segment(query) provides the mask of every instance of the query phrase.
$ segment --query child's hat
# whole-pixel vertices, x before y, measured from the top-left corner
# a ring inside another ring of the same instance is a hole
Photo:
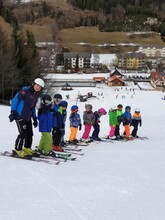
[[[86,104],[85,107],[87,109],[92,110],[92,108],[93,108],[91,104]]]
[[[118,107],[119,108],[123,108],[123,105],[122,104],[118,104],[117,108]]]
[[[117,107],[116,106],[112,106],[111,109],[112,111],[116,111],[117,109]]]
[[[104,108],[100,108],[99,110],[98,108],[98,112],[103,114],[104,115],[108,114],[107,113],[105,109]]]
[[[135,112],[138,113],[140,113],[140,109],[139,108],[135,108]]]
[[[56,93],[53,98],[56,99],[54,98],[58,99],[61,99],[62,101],[62,95],[57,93]]]
[[[132,108],[130,106],[126,106],[125,109],[126,110],[130,110]]]
[[[78,106],[76,105],[74,105],[71,107],[71,111],[73,111],[78,110]]]
[[[41,103],[45,105],[50,105],[52,100],[51,96],[47,94],[45,94],[42,96]]]
[[[65,107],[67,108],[68,104],[68,102],[64,100],[60,102],[60,106]]]

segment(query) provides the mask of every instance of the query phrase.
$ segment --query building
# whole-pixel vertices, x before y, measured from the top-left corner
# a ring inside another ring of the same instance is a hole
[[[165,72],[151,72],[151,84],[155,87],[165,87]]]
[[[164,47],[162,46],[146,46],[142,47],[143,46],[139,47],[138,51],[145,54],[147,56],[145,57],[154,58],[165,57],[165,45]]]
[[[121,79],[122,78],[115,75],[113,76],[109,78],[108,77],[107,83],[108,81],[108,86],[111,86],[109,87],[114,86],[124,86],[125,84],[125,82]]]
[[[90,64],[91,54],[89,53],[81,53],[69,52],[65,52],[64,55],[64,63],[65,69],[69,70],[70,69],[77,69],[77,70],[79,69],[90,68]]]
[[[116,76],[122,78],[123,76],[123,74],[116,68],[110,75],[111,77],[115,75]]]
[[[146,55],[143,53],[138,53],[132,52],[134,53],[120,53],[116,54],[117,59],[116,63],[118,68],[121,68],[127,70],[141,70],[146,68]]]

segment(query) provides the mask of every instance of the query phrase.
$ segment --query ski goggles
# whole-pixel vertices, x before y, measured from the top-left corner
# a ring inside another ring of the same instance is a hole
[[[62,100],[63,99],[55,98],[54,97],[54,102],[61,102]]]

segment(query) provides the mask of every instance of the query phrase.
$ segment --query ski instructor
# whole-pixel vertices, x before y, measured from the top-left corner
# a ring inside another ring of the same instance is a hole
[[[36,152],[31,149],[32,143],[33,132],[32,123],[32,118],[33,120],[33,126],[36,128],[38,125],[35,106],[38,100],[39,92],[43,89],[45,84],[43,80],[39,78],[36,78],[31,86],[27,87],[23,87],[15,96],[12,100],[11,107],[11,113],[9,116],[10,123],[11,122],[15,120],[18,128],[19,134],[15,142],[15,152],[18,157],[28,157],[30,154],[31,156]]]

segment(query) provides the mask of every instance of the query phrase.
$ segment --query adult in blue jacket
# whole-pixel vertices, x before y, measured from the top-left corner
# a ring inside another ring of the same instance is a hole
[[[32,117],[33,119],[33,127],[37,127],[38,123],[37,120],[35,107],[38,100],[38,97],[39,93],[44,86],[44,82],[41,78],[37,78],[32,85],[32,86],[22,88],[15,96],[12,100],[11,107],[11,113],[9,116],[10,123],[11,122],[15,120],[18,128],[19,134],[15,142],[15,150],[16,154],[20,157],[26,157],[29,155],[33,155],[34,151],[31,149],[32,143],[33,130],[32,127]],[[24,149],[22,149],[23,147],[24,145]]]

